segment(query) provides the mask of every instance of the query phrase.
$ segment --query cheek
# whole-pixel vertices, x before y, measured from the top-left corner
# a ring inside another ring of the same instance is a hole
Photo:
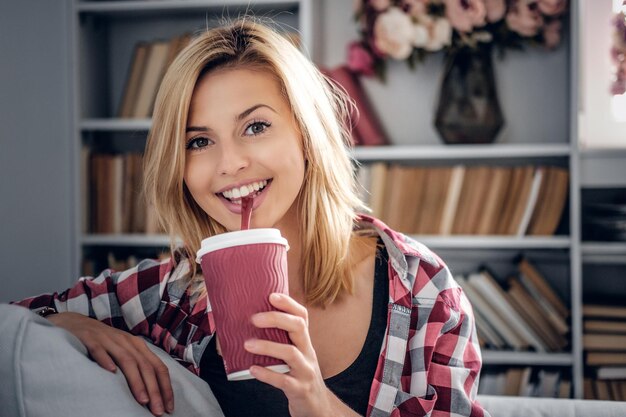
[[[194,157],[188,159],[185,167],[184,176],[184,181],[195,200],[196,198],[196,194],[207,188],[210,181],[210,173],[206,168],[206,164],[199,163]]]

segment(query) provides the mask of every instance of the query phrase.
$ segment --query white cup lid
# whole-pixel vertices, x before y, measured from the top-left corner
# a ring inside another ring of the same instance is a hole
[[[201,263],[201,258],[207,253],[230,247],[253,244],[264,243],[282,244],[289,250],[289,246],[287,240],[281,236],[279,229],[273,228],[259,228],[257,229],[250,229],[224,233],[204,239],[201,243],[201,247],[197,253],[196,263]]]

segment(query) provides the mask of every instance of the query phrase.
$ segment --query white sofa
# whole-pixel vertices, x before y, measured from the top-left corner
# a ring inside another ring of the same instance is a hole
[[[0,417],[23,417],[88,416],[93,417],[124,416],[151,417],[151,413],[134,400],[121,373],[114,374],[102,369],[88,358],[86,350],[76,338],[23,308],[4,304],[0,308],[0,397]],[[483,396],[478,400],[495,417],[626,417],[626,402],[612,402]],[[181,366],[160,349],[150,346],[169,367],[175,398],[175,411],[172,416],[189,417],[222,417],[221,411],[207,384]]]

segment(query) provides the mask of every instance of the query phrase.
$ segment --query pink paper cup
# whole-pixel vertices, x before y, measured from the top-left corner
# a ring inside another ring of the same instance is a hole
[[[243,346],[245,341],[252,338],[269,340],[291,345],[287,332],[276,328],[262,329],[253,326],[249,317],[256,313],[275,310],[268,300],[270,294],[274,292],[288,294],[287,256],[288,244],[277,229],[266,228],[244,230],[220,234],[203,240],[196,260],[201,266],[216,326],[216,330],[228,380],[232,381],[252,379],[249,369],[252,365],[262,366],[284,374],[290,369],[283,361],[267,356],[256,355],[246,351]]]

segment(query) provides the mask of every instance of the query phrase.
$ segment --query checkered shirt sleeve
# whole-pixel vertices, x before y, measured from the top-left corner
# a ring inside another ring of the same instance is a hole
[[[393,231],[375,219],[368,219],[384,232],[382,236],[390,255],[390,309],[387,333],[370,395],[370,404],[367,415],[374,417],[390,416],[473,417],[489,417],[488,413],[476,401],[479,375],[482,363],[471,305],[447,267],[440,258],[423,245],[403,235]]]
[[[175,253],[176,261],[172,258],[164,261],[144,260],[135,267],[125,271],[117,272],[110,269],[105,270],[96,277],[81,277],[74,286],[61,293],[45,294],[25,299],[14,303],[32,309],[44,306],[54,307],[60,312],[76,312],[98,320],[108,325],[131,333],[149,338],[153,343],[169,353],[194,372],[198,374],[201,355],[210,338],[205,337],[211,335],[210,314],[206,297],[202,297],[197,284],[191,283],[189,261],[185,259],[181,260]]]

